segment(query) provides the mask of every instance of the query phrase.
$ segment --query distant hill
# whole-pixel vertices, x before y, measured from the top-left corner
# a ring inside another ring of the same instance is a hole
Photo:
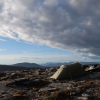
[[[28,70],[32,68],[20,67],[8,65],[0,65],[0,71],[8,71],[13,70],[11,71],[16,70]]]
[[[42,68],[44,67],[35,63],[29,63],[25,62],[23,63],[19,63],[11,65],[0,65],[0,71],[6,71],[9,70],[7,71],[12,70],[27,70],[37,68]]]
[[[40,65],[35,63],[31,63],[23,62],[25,63],[19,63],[11,65],[14,66],[27,67],[37,67],[35,68],[40,67],[38,68],[44,67]]]

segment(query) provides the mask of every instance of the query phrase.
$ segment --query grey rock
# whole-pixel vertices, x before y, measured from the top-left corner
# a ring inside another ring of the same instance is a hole
[[[87,93],[83,93],[82,96],[87,97],[93,97],[93,96]]]
[[[74,97],[74,99],[72,100],[88,100],[88,97]]]

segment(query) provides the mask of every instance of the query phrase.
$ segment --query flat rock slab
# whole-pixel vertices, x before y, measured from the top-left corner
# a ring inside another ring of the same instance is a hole
[[[96,78],[100,77],[100,72],[98,73],[97,73],[89,75],[90,78]]]
[[[55,90],[56,91],[58,89],[63,89],[63,90],[68,88],[69,86],[69,88],[72,87],[72,84],[68,83],[52,83],[40,89],[39,91],[51,91]]]

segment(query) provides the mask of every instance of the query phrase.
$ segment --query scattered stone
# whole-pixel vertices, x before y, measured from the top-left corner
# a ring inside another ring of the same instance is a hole
[[[94,97],[92,95],[85,93],[83,93],[82,96],[87,97]]]
[[[28,96],[24,95],[21,93],[14,93],[13,95],[12,93],[12,98],[10,99],[17,100],[27,100],[28,98]]]
[[[74,99],[72,100],[88,100],[88,97],[74,97]]]
[[[6,75],[2,74],[0,77],[0,100],[99,100],[100,96],[100,74],[99,70],[95,72],[89,73],[91,72],[87,72],[88,74],[89,75],[85,76],[72,80],[57,80],[48,78],[58,69],[56,68],[50,68],[40,69],[40,68],[38,69],[27,70],[5,71],[1,73],[6,73],[4,74]]]

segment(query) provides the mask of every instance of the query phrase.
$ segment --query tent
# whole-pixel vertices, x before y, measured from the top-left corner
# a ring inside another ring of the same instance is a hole
[[[81,76],[86,74],[86,73],[83,67],[81,67],[81,64],[77,62],[75,63],[73,63],[69,65],[61,65],[61,67],[56,71],[54,75],[49,78],[60,79],[73,79]]]

